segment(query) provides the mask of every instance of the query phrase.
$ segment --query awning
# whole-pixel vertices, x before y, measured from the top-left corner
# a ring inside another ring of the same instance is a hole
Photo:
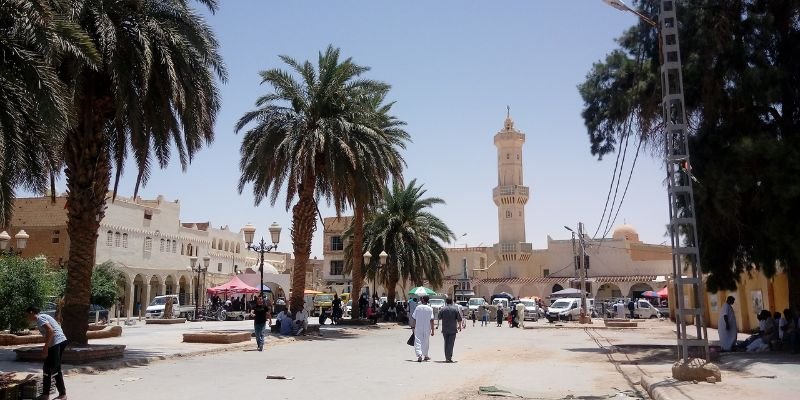
[[[248,285],[236,276],[234,276],[230,281],[224,284],[214,287],[206,289],[208,293],[213,295],[216,294],[248,294],[259,293],[258,289]]]

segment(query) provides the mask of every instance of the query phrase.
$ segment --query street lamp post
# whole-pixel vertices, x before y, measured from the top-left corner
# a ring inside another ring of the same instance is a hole
[[[197,274],[197,279],[195,287],[195,310],[194,319],[196,319],[199,314],[199,308],[200,302],[199,297],[200,293],[199,289],[200,285],[201,273],[207,272],[210,262],[210,256],[207,255],[202,258],[202,265],[197,265],[198,258],[195,256],[190,256],[190,266],[186,269]]]
[[[30,236],[23,230],[21,230],[13,237],[16,241],[16,249],[12,247],[8,248],[11,237],[6,231],[0,232],[0,254],[5,255],[13,256],[17,256],[21,255],[23,249],[26,248],[27,242]]]
[[[658,30],[658,39],[664,125],[666,150],[665,159],[667,174],[667,189],[670,219],[669,230],[671,239],[673,270],[677,301],[676,326],[679,357],[685,366],[690,364],[690,348],[699,348],[703,350],[703,357],[708,362],[710,357],[704,307],[704,291],[699,258],[700,246],[698,239],[692,182],[688,141],[688,127],[686,117],[682,73],[682,64],[679,44],[678,23],[675,0],[659,0],[660,11],[657,22],[628,6],[621,0],[602,0],[607,4],[619,10],[633,13]],[[693,308],[687,304],[684,294],[684,285],[688,285],[696,303]],[[687,332],[687,316],[693,317],[696,332],[693,338]],[[684,269],[684,261],[688,267]]]
[[[384,267],[387,261],[388,255],[384,250],[379,255],[379,267]],[[363,255],[364,266],[365,265],[369,264],[371,259],[372,255],[368,250]],[[376,282],[377,276],[377,272],[373,280],[372,297],[374,298],[378,295],[375,291]]]
[[[264,297],[264,254],[276,250],[280,239],[281,227],[275,222],[273,222],[268,229],[273,244],[270,245],[265,242],[263,236],[258,244],[253,245],[253,241],[256,229],[252,224],[248,223],[243,229],[245,241],[248,249],[259,253],[260,286],[259,291],[261,297]]]

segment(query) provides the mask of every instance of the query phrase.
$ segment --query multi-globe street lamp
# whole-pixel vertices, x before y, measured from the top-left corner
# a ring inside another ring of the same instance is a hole
[[[244,238],[248,249],[259,253],[260,287],[259,292],[262,297],[264,296],[264,254],[277,249],[280,237],[281,227],[275,222],[273,222],[268,229],[273,244],[270,245],[265,242],[263,236],[258,244],[253,245],[253,243],[256,227],[249,223],[242,229],[244,233]]]
[[[12,247],[9,248],[9,244],[11,237],[5,230],[0,233],[0,254],[4,255],[15,256],[21,255],[22,251],[27,245],[27,241],[30,237],[24,230],[20,230],[14,237],[16,241],[16,249]]]
[[[381,268],[385,266],[387,261],[388,255],[384,250],[379,255],[379,267]],[[372,255],[368,250],[363,254],[364,266],[370,263]],[[372,293],[373,298],[377,296],[375,289],[377,274],[373,280],[373,284]]]
[[[194,256],[190,256],[190,266],[186,268],[188,271],[197,273],[197,278],[195,288],[195,310],[194,319],[196,319],[199,314],[199,310],[200,302],[199,298],[200,294],[200,290],[201,273],[205,273],[208,269],[210,264],[210,256],[206,255],[207,256],[202,257],[202,265],[197,265],[198,257]]]

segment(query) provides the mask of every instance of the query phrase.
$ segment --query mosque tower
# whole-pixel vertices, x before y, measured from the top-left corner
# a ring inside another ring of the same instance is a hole
[[[525,134],[515,129],[509,108],[504,124],[504,128],[494,136],[494,143],[497,148],[498,156],[498,184],[493,190],[493,199],[498,208],[499,242],[494,245],[496,257],[496,267],[501,276],[509,278],[521,276],[521,265],[530,260],[533,249],[531,243],[526,243],[525,232],[525,212],[524,208],[529,198],[529,188],[523,185],[523,177],[522,148],[525,141]]]

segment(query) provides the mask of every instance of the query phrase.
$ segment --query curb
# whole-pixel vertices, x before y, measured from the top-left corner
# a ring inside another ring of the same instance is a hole
[[[112,370],[146,365],[156,361],[184,358],[220,353],[249,348],[254,344],[248,342],[220,348],[182,352],[164,355],[105,361],[98,362],[94,365],[77,365],[73,367],[63,369],[63,374],[95,374],[103,371]]]
[[[652,400],[674,400],[668,393],[671,391],[667,388],[671,388],[673,384],[677,382],[677,381],[671,378],[660,380],[658,378],[647,376],[641,376],[641,386],[645,389]]]

